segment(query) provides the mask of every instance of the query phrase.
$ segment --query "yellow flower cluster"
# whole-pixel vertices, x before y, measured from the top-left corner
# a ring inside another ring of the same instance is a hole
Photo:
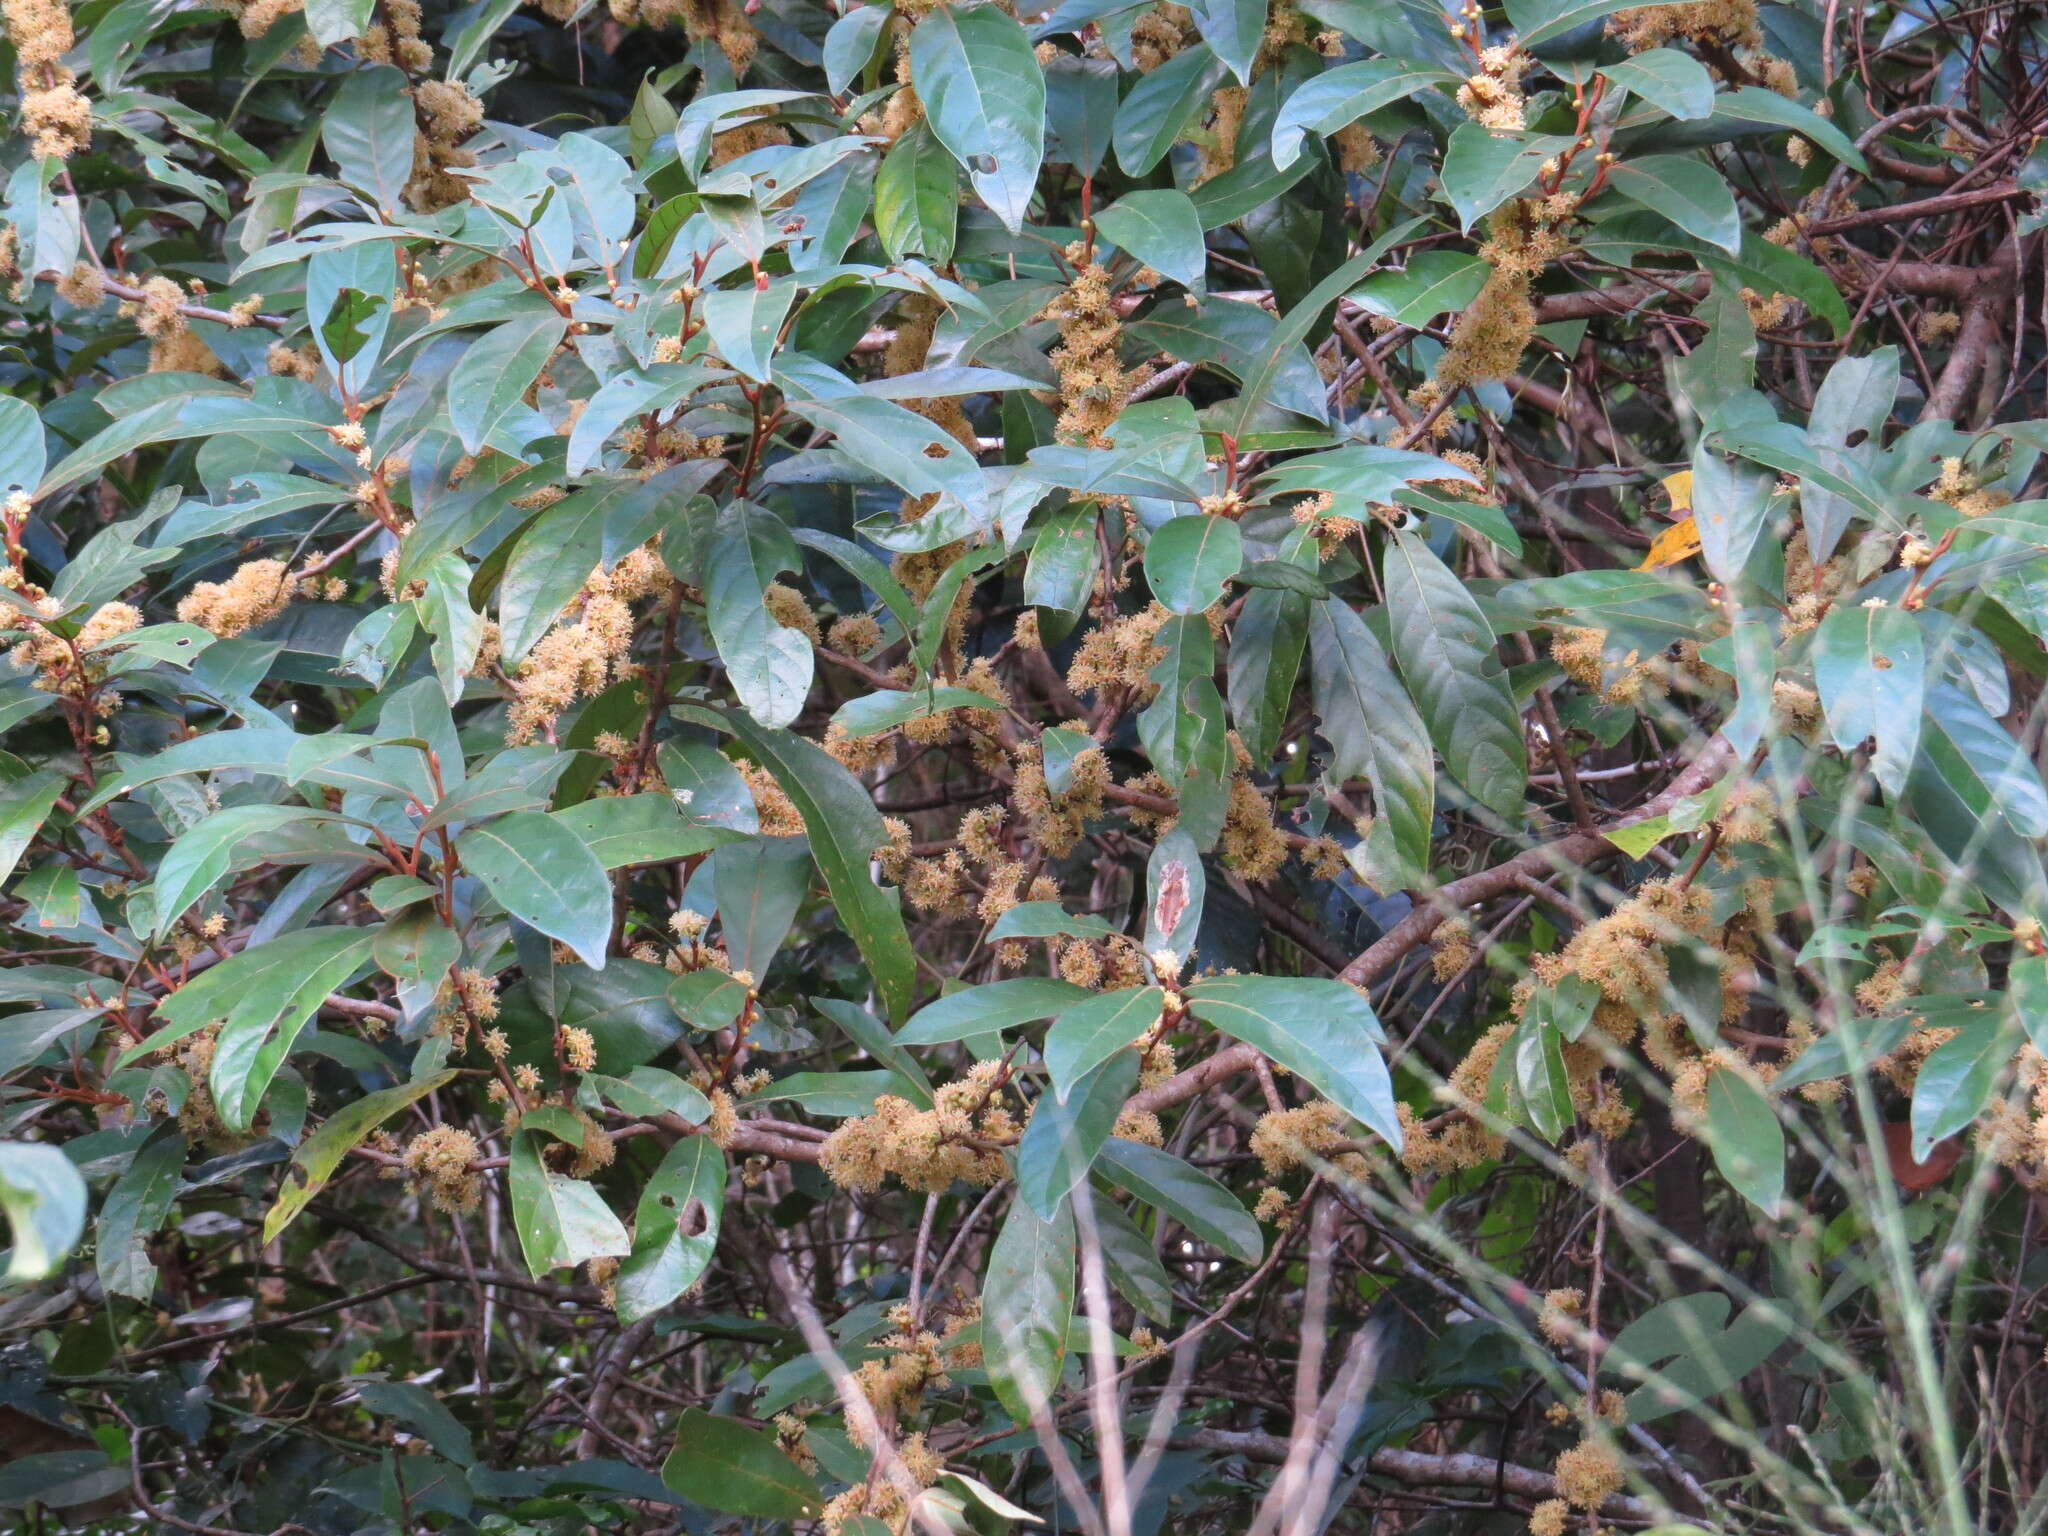
[[[924,368],[937,324],[946,308],[935,296],[919,293],[906,298],[901,308],[897,328],[883,354],[884,376],[897,377]],[[977,450],[978,437],[956,396],[907,399],[902,403],[949,434],[971,453]]]
[[[558,623],[534,647],[511,680],[514,697],[509,712],[508,744],[520,745],[552,729],[554,721],[577,697],[597,694],[623,672],[633,636],[633,617],[628,603],[667,582],[668,574],[653,550],[645,547],[627,554],[612,572],[593,571],[582,590],[578,618]]]
[[[1469,77],[1457,94],[1457,103],[1474,122],[1493,131],[1520,131],[1526,126],[1524,97],[1519,82],[1531,59],[1512,44],[1487,46],[1481,53],[1479,70]]]
[[[91,129],[91,105],[76,88],[72,72],[58,61],[74,46],[75,38],[69,11],[61,0],[3,0],[0,9],[17,56],[21,127],[34,156],[68,158],[89,145]]]
[[[97,648],[141,626],[142,615],[127,603],[110,602],[91,613],[72,642],[65,640],[27,615],[10,609],[0,616],[0,635],[17,628],[24,633],[9,655],[17,668],[35,670],[34,686],[44,691],[82,698],[105,673],[104,661],[96,662],[91,655]],[[52,599],[37,599],[38,609],[53,617],[61,606]]]
[[[878,1097],[874,1114],[847,1120],[828,1137],[821,1150],[820,1165],[835,1185],[872,1193],[892,1174],[909,1190],[941,1192],[955,1180],[986,1186],[1008,1176],[1002,1147],[1013,1141],[1021,1128],[1000,1094],[1001,1063],[981,1061],[965,1077],[935,1090],[933,1108],[925,1110],[891,1094]]]
[[[1130,45],[1132,57],[1141,71],[1149,73],[1200,39],[1190,11],[1185,7],[1170,1],[1145,11],[1131,27]]]
[[[1327,1100],[1316,1100],[1301,1107],[1269,1111],[1256,1122],[1248,1144],[1270,1178],[1317,1160],[1322,1160],[1351,1140],[1350,1124],[1340,1108]],[[1354,1178],[1363,1178],[1367,1170],[1364,1158],[1355,1151],[1343,1151],[1332,1160],[1337,1168]]]
[[[1062,859],[1078,844],[1087,822],[1101,815],[1104,795],[1111,778],[1107,757],[1099,747],[1090,747],[1075,756],[1070,766],[1071,779],[1066,790],[1056,796],[1050,792],[1044,775],[1042,751],[1037,742],[1021,743],[1013,753],[1013,783],[1011,800],[1029,837],[1048,855]]]
[[[1059,395],[1064,407],[1055,427],[1063,442],[1105,447],[1114,444],[1108,431],[1132,394],[1150,375],[1149,366],[1127,371],[1117,356],[1122,327],[1105,270],[1097,262],[1083,262],[1081,247],[1069,247],[1068,258],[1077,264],[1076,276],[1059,298],[1049,305],[1044,315],[1057,322],[1060,339],[1050,356],[1059,378]]]
[[[1590,1437],[1558,1456],[1554,1470],[1558,1491],[1569,1505],[1594,1512],[1610,1497],[1620,1491],[1626,1481],[1624,1469],[1605,1445]]]
[[[1076,694],[1093,694],[1115,686],[1131,690],[1137,702],[1146,702],[1158,691],[1148,674],[1165,656],[1165,650],[1155,641],[1159,630],[1171,614],[1156,601],[1141,612],[1098,624],[1083,640],[1069,666],[1066,681]]]
[[[467,200],[468,183],[452,172],[475,164],[475,154],[461,146],[483,125],[483,105],[464,83],[457,81],[423,80],[413,90],[416,123],[413,171],[403,192],[406,199],[417,211],[430,212]],[[415,45],[427,48],[417,37],[417,5],[412,6],[414,37],[399,39],[396,46],[402,52]]]
[[[1443,1173],[1475,1166],[1500,1154],[1504,1138],[1491,1132],[1477,1117],[1498,1053],[1516,1027],[1513,1022],[1502,1022],[1484,1033],[1454,1070],[1438,1095],[1460,1111],[1441,1125],[1423,1123],[1406,1103],[1396,1105],[1405,1138],[1400,1156],[1405,1167],[1416,1175]]]
[[[1757,0],[1684,0],[1680,3],[1644,6],[1620,11],[1611,16],[1607,27],[1632,53],[1660,47],[1676,38],[1717,43],[1727,47],[1757,47],[1763,42]]]
[[[298,580],[282,560],[267,558],[243,563],[223,582],[200,582],[180,602],[176,613],[181,621],[195,624],[222,638],[231,638],[280,615],[297,595]]]
[[[471,1167],[479,1150],[475,1139],[468,1131],[442,1124],[419,1134],[407,1145],[402,1157],[402,1167],[438,1209],[453,1214],[465,1214],[475,1209],[481,1200],[481,1178]]]
[[[1581,1327],[1579,1320],[1585,1309],[1586,1297],[1581,1289],[1561,1286],[1546,1293],[1538,1318],[1538,1326],[1545,1338],[1560,1349],[1572,1347],[1576,1340]]]

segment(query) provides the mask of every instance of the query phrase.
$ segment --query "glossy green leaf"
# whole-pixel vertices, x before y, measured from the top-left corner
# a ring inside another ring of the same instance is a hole
[[[1061,1012],[1047,1032],[1043,1052],[1056,1098],[1065,1101],[1080,1078],[1124,1048],[1139,1039],[1160,1020],[1165,994],[1159,987],[1137,987],[1093,995]]]
[[[1393,650],[1408,688],[1449,771],[1474,798],[1511,824],[1519,820],[1527,775],[1527,755],[1519,711],[1498,656],[1492,628],[1464,585],[1414,534],[1402,532],[1387,545],[1384,570]]]
[[[453,1070],[440,1072],[391,1088],[373,1092],[344,1106],[326,1120],[297,1148],[287,1169],[277,1198],[266,1217],[263,1228],[264,1242],[271,1242],[296,1218],[329,1181],[349,1151],[386,1120],[409,1105],[456,1080],[461,1075]]]
[[[1243,542],[1237,524],[1229,519],[1204,513],[1172,518],[1155,530],[1146,547],[1144,565],[1148,584],[1156,598],[1175,614],[1198,614],[1221,599],[1231,578],[1237,574],[1243,562]]]
[[[892,1018],[907,1015],[916,970],[896,891],[878,888],[869,870],[870,857],[888,838],[872,799],[858,780],[821,748],[789,733],[763,729],[735,713],[724,721],[749,752],[771,772],[803,818],[812,853],[837,910],[838,919],[859,947]]]
[[[1103,1178],[1173,1217],[1194,1236],[1243,1263],[1256,1264],[1264,1256],[1264,1240],[1258,1224],[1229,1188],[1185,1159],[1146,1144],[1117,1138],[1109,1141],[1102,1150],[1099,1165]]]
[[[455,844],[464,871],[477,877],[504,911],[568,946],[594,968],[603,969],[611,926],[611,888],[603,866],[587,844],[570,827],[538,812],[518,812],[465,832]]]
[[[1225,976],[1200,981],[1187,989],[1188,1004],[1195,1017],[1253,1046],[1301,1078],[1398,1150],[1402,1140],[1387,1069],[1375,1045],[1382,1036],[1378,1021],[1364,995],[1343,982],[1256,976]]]
[[[689,1408],[676,1417],[675,1444],[661,1468],[662,1483],[691,1503],[722,1512],[771,1520],[798,1520],[814,1517],[823,1505],[814,1480],[781,1451],[772,1435],[699,1408]]]
[[[1100,234],[1161,274],[1193,288],[1200,285],[1206,269],[1207,258],[1200,219],[1192,200],[1183,192],[1167,189],[1130,192],[1096,215],[1096,225]]]
[[[1026,1200],[1013,1201],[990,1253],[983,1282],[981,1331],[984,1365],[998,1400],[1016,1422],[1028,1423],[1048,1409],[1065,1360],[1069,1324],[1074,1312],[1076,1251],[1073,1213],[1064,1201],[1051,1217],[1041,1217]]]
[[[1028,36],[1012,16],[992,3],[955,10],[943,5],[928,13],[911,32],[910,68],[935,136],[967,171],[975,190],[1013,234],[1020,229],[1034,191],[1043,152],[1046,88]]]

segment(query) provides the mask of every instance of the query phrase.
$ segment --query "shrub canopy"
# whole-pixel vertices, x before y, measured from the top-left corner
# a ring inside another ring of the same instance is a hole
[[[1331,0],[1181,4],[576,0],[3,0],[18,132],[4,147],[1,338],[0,1193],[13,1234],[0,1305],[0,1503],[36,1530],[383,1531],[1259,1532],[2039,1529],[2038,1181],[2048,1150],[2048,791],[2037,768],[2048,598],[2041,254],[2048,60],[2028,6],[1508,0],[1505,10]]]

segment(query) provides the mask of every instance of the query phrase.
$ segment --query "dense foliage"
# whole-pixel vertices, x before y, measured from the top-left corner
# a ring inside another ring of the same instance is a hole
[[[2031,3],[1522,0],[1449,12],[1426,0],[819,4],[790,0],[2,0],[16,133],[0,149],[0,731],[0,1199],[12,1230],[0,1303],[0,1506],[22,1530],[253,1532],[1161,1532],[2024,1531],[2046,1519],[2039,1181],[2048,1162],[2048,790],[2038,769],[2048,624],[2044,294],[2048,17]]]

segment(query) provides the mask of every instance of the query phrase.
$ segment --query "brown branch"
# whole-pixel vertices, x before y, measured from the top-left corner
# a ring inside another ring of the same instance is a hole
[[[1550,1473],[1475,1453],[1434,1454],[1384,1447],[1372,1453],[1367,1464],[1374,1473],[1411,1487],[1466,1487],[1484,1490],[1499,1488],[1528,1499],[1543,1500],[1557,1496],[1556,1480]],[[1174,1437],[1173,1444],[1240,1455],[1266,1464],[1285,1464],[1290,1443],[1285,1437],[1253,1431],[1205,1429]],[[1611,1517],[1640,1521],[1655,1520],[1657,1512],[1647,1500],[1617,1493],[1602,1503],[1601,1512]]]

